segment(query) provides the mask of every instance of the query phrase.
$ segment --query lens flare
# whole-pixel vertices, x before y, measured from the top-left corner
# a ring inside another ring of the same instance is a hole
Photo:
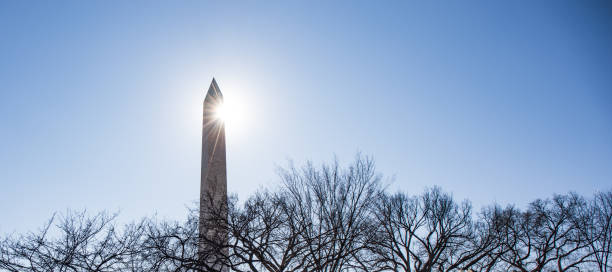
[[[217,105],[215,109],[215,118],[220,120],[224,122],[228,119],[228,115],[229,115],[228,109],[225,103],[221,103]]]

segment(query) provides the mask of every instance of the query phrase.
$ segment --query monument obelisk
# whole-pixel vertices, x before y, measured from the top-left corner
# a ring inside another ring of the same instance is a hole
[[[224,261],[228,254],[227,248],[225,246],[227,239],[227,232],[224,227],[227,216],[227,183],[226,160],[226,151],[224,121],[218,116],[217,111],[223,102],[223,97],[214,77],[203,102],[203,123],[202,146],[201,177],[199,228],[199,256],[201,264],[206,270],[229,271]]]

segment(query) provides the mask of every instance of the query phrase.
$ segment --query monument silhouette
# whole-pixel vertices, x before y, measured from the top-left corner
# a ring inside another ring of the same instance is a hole
[[[220,117],[217,112],[223,102],[223,97],[215,79],[213,78],[203,103],[203,123],[202,146],[201,177],[199,226],[199,234],[200,242],[198,248],[198,254],[204,270],[230,271],[224,260],[228,257],[227,242],[227,232],[224,227],[227,216],[227,181],[226,158],[225,129],[224,122]]]

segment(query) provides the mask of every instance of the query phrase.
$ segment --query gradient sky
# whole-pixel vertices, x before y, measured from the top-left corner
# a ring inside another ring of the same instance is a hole
[[[298,165],[309,159],[319,163],[336,157],[348,163],[357,151],[374,156],[391,189],[416,193],[437,184],[459,199],[469,198],[478,207],[492,203],[524,205],[533,199],[571,191],[587,195],[612,188],[612,6],[609,1],[381,1],[241,1],[234,3],[199,1],[0,1],[0,233],[33,230],[41,226],[56,210],[76,209],[121,211],[122,221],[154,214],[179,220],[199,194],[201,143],[201,102],[214,75],[228,102],[239,106],[240,120],[227,124],[228,190],[244,198],[259,188],[277,184],[276,169],[292,158]]]

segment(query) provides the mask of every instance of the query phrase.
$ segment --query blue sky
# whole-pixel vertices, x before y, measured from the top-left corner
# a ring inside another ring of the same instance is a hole
[[[391,189],[416,193],[437,184],[459,199],[469,198],[478,207],[492,203],[523,205],[536,198],[572,191],[587,195],[612,188],[612,5],[606,1],[430,1],[426,2],[316,1],[241,2],[171,1],[1,1],[0,12],[0,233],[39,228],[54,211],[77,209],[121,211],[124,221],[156,213],[165,218],[181,218],[199,193],[201,122],[201,103],[213,75],[228,101],[239,107],[240,119],[227,125],[228,189],[243,199],[258,188],[277,184],[276,169],[292,159],[299,164],[309,159],[319,163],[336,157],[348,163],[357,151],[374,156]]]

